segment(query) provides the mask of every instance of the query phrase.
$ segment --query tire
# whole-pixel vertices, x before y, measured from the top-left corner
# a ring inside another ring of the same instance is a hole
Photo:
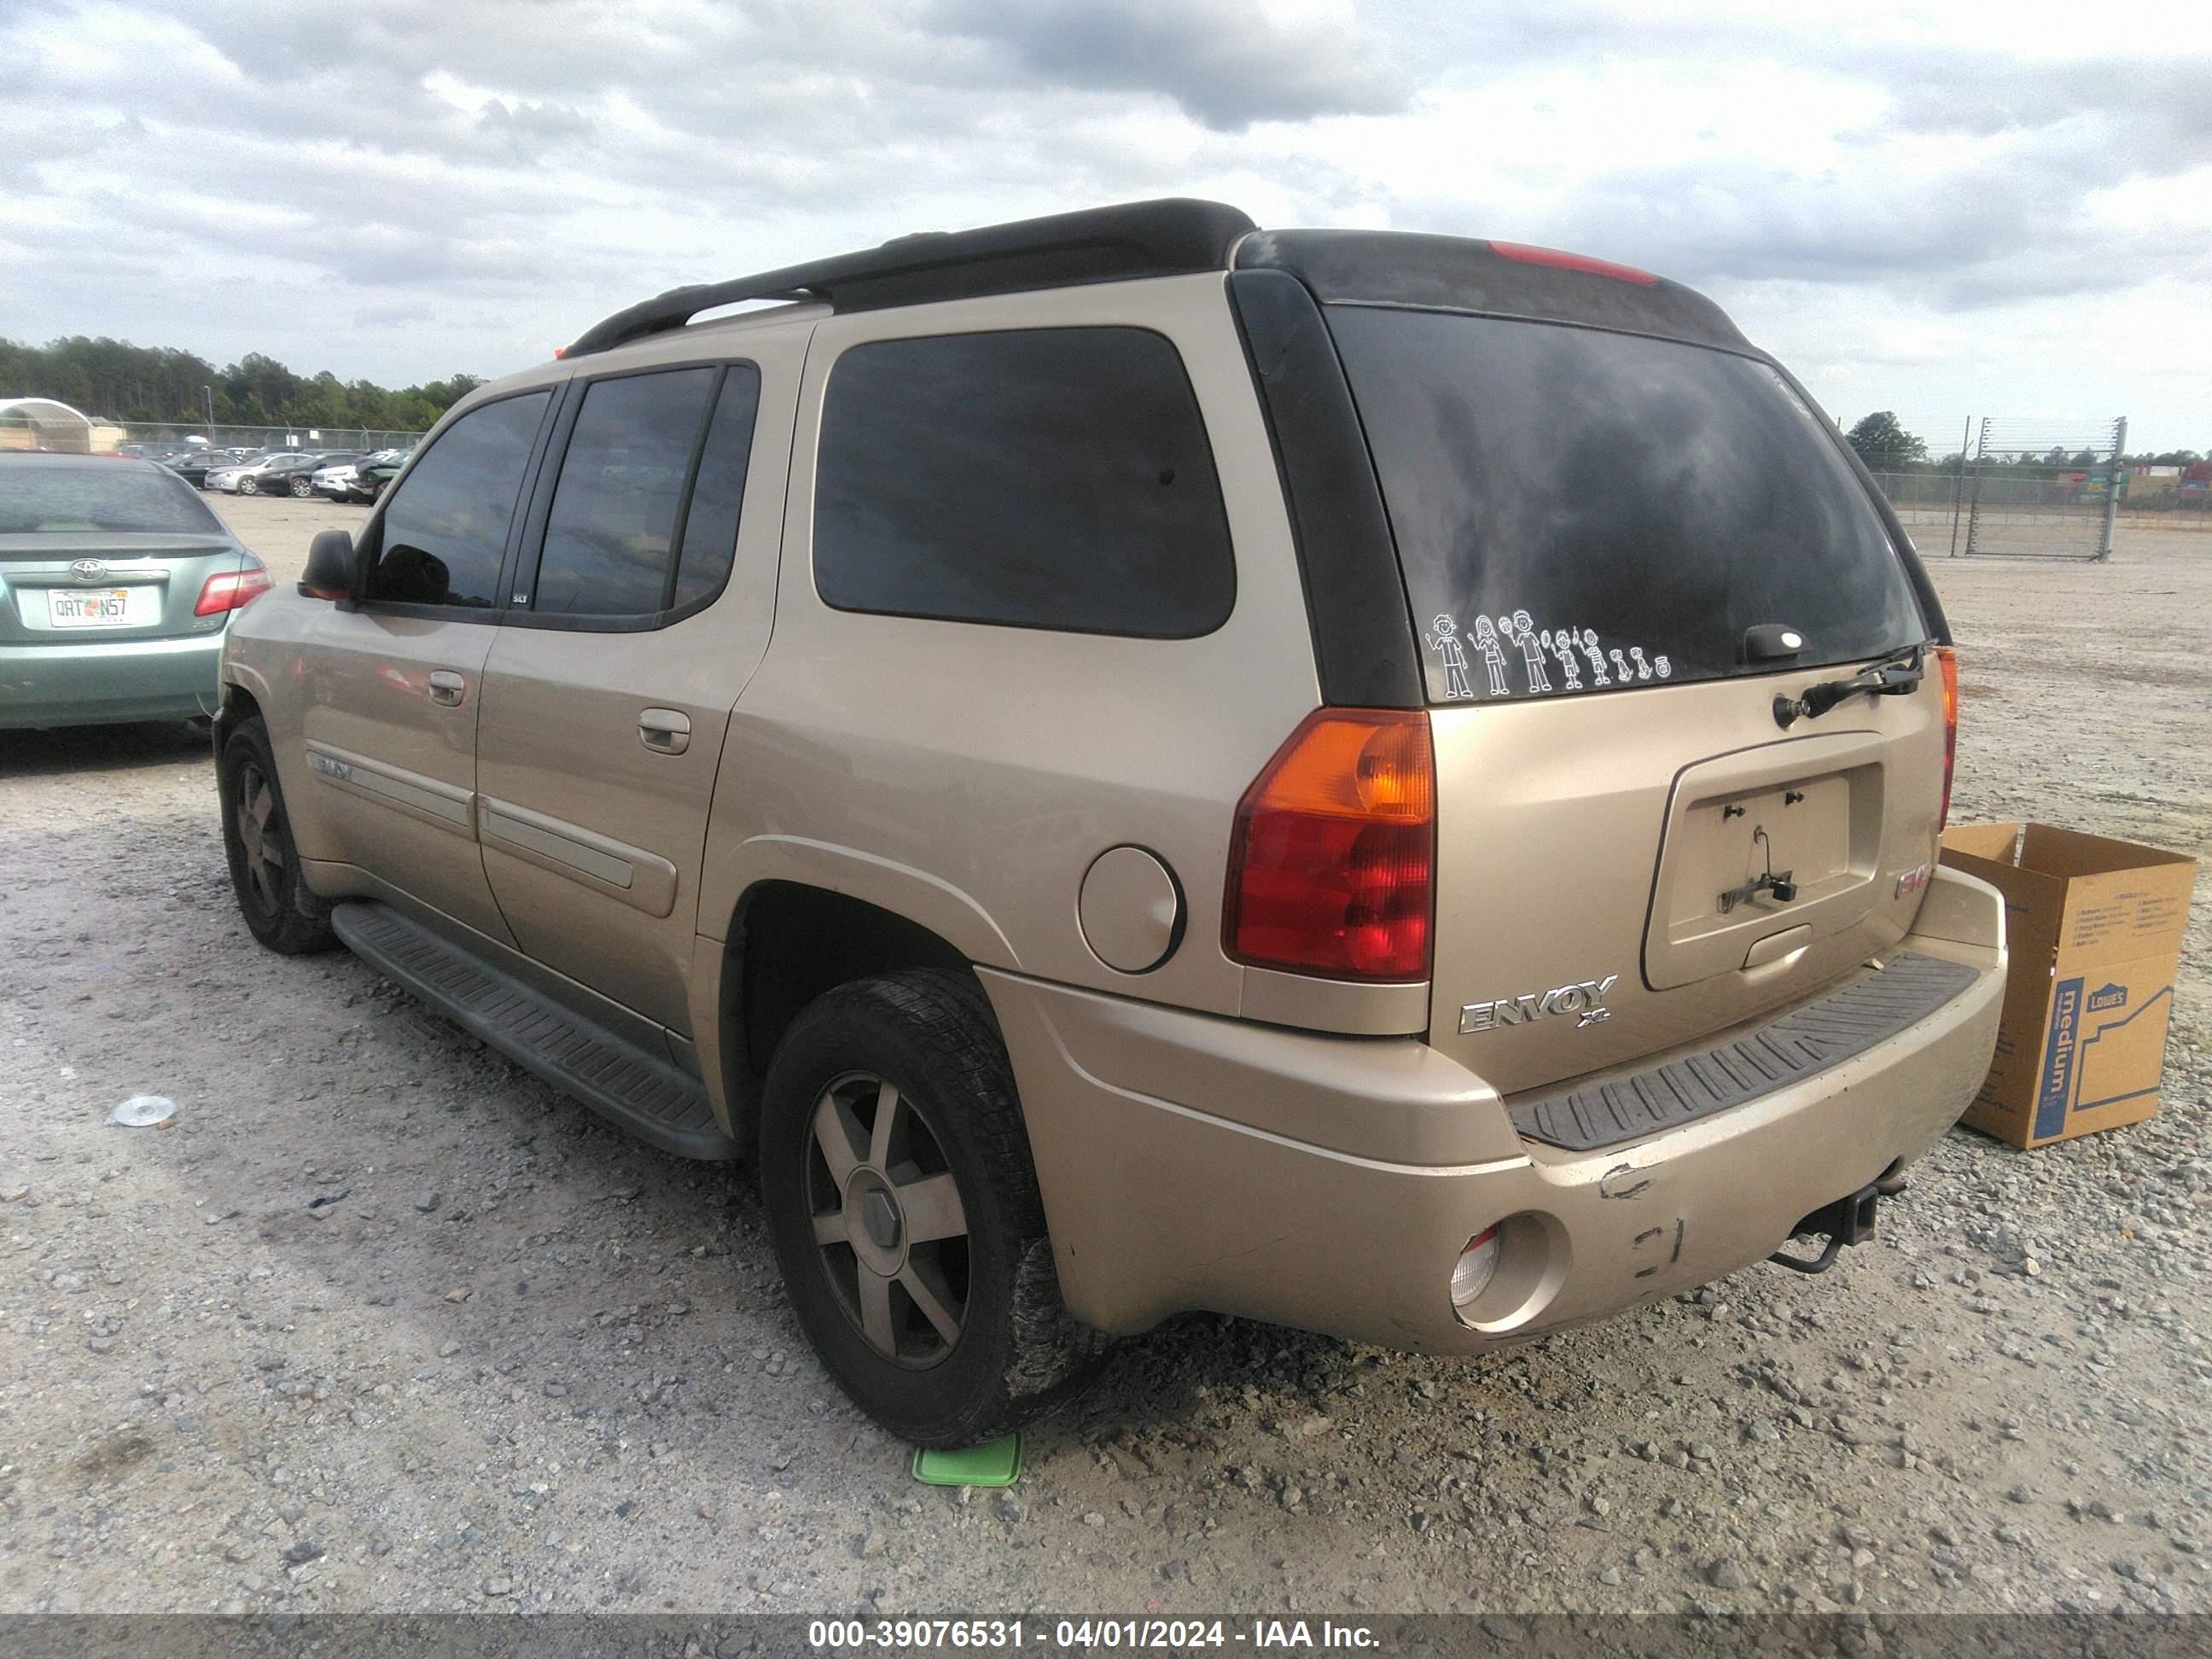
[[[307,499],[314,493],[311,484],[306,478],[295,478],[289,486],[289,492],[295,499]]]
[[[918,969],[848,984],[823,994],[800,1012],[775,1051],[763,1089],[758,1156],[763,1206],[789,1299],[818,1357],[854,1403],[893,1434],[925,1447],[967,1447],[1009,1431],[1079,1385],[1107,1341],[1065,1312],[1011,1066],[987,1000],[971,976]],[[846,1178],[837,1180],[831,1136],[841,1141]],[[885,1109],[894,1114],[888,1137],[876,1137]]]
[[[330,950],[338,942],[329,921],[331,908],[304,884],[264,722],[258,714],[241,720],[223,740],[217,757],[223,840],[234,890],[247,927],[263,945],[285,956]]]
[[[258,481],[250,476],[239,480],[236,488],[236,493],[246,495],[253,495],[258,493]]]

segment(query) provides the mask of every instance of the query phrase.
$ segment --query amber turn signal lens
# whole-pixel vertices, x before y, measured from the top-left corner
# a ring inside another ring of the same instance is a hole
[[[1939,835],[1948,823],[1948,808],[1953,791],[1960,706],[1959,672],[1955,651],[1951,646],[1939,646],[1934,650],[1942,684],[1945,739],[1942,796],[1938,825]]]

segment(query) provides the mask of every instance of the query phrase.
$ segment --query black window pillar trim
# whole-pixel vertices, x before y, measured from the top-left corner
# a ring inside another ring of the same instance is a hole
[[[1231,271],[1225,283],[1275,454],[1305,598],[1322,702],[1334,706],[1419,708],[1426,704],[1426,690],[1411,607],[1370,452],[1340,362],[1315,298],[1297,277],[1279,269]]]

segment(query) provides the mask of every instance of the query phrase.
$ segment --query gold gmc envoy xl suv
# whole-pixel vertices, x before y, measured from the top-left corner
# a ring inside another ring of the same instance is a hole
[[[2006,960],[1998,895],[1936,864],[1955,738],[1956,672],[1938,601],[1883,496],[1800,386],[1700,295],[1632,268],[1511,243],[1364,231],[1265,231],[1220,204],[1166,200],[941,234],[662,295],[605,319],[550,362],[474,392],[422,442],[358,534],[316,537],[302,583],[247,607],[228,632],[216,740],[229,866],[253,933],[285,953],[343,944],[514,1060],[661,1149],[754,1164],[787,1294],[830,1372],[880,1423],[924,1444],[968,1443],[1017,1423],[1079,1376],[1107,1338],[1204,1309],[1432,1353],[1476,1353],[1695,1286],[1773,1254],[1815,1268],[1870,1231],[1877,1202],[1971,1098],[1991,1055]]]

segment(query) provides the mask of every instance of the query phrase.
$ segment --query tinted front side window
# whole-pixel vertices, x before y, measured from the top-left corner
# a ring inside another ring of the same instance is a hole
[[[1181,638],[1207,633],[1227,618],[1234,598],[1234,566],[1219,486],[1199,407],[1175,347],[1161,335],[1134,328],[1078,328],[961,335],[867,343],[845,352],[830,375],[823,410],[814,523],[814,577],[823,600],[842,609],[1104,634]]]
[[[459,419],[424,453],[391,501],[382,521],[380,558],[370,576],[371,599],[476,607],[495,606],[503,552],[535,434],[550,397],[540,391],[484,404]]]
[[[0,459],[0,535],[82,532],[223,534],[222,526],[187,483],[170,474],[143,471],[119,462],[89,465],[55,465],[12,459]]]
[[[1556,695],[1772,670],[1738,661],[1744,631],[1760,623],[1786,624],[1807,639],[1795,667],[1851,662],[1920,641],[1927,628],[1879,518],[1821,422],[1768,366],[1723,351],[1589,329],[1449,314],[1337,306],[1328,313],[1375,457],[1419,628],[1432,700]]]

